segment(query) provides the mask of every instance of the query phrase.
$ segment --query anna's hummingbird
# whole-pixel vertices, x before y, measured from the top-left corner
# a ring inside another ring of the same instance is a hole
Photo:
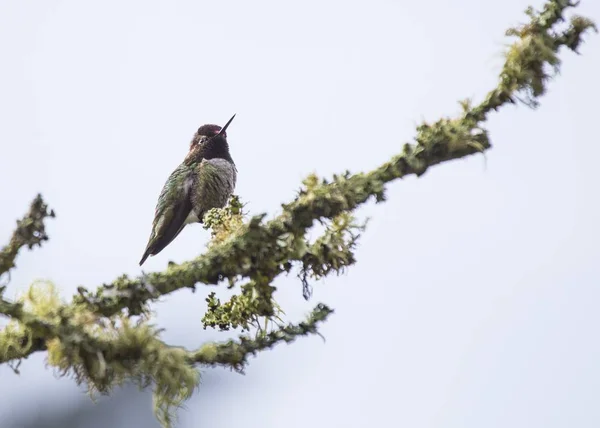
[[[224,207],[235,188],[237,177],[237,170],[229,151],[226,130],[234,118],[235,113],[224,127],[212,124],[207,124],[200,127],[195,134],[190,144],[189,152],[182,163],[175,169],[166,182],[159,196],[155,211],[155,216],[151,233],[148,244],[139,264],[141,266],[150,255],[156,255],[172,242],[186,225],[192,223],[202,223],[204,214],[210,209]]]

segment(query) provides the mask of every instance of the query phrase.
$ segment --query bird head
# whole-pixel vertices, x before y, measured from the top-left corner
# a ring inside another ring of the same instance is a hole
[[[212,124],[206,124],[201,126],[196,132],[193,139],[190,145],[190,149],[197,145],[208,141],[209,140],[223,138],[226,142],[227,136],[226,130],[234,118],[235,113],[226,124],[222,127],[218,125]]]

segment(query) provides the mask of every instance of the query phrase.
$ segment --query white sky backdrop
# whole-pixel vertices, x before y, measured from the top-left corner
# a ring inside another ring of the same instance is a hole
[[[68,299],[80,284],[93,288],[122,274],[139,275],[138,262],[148,239],[156,199],[166,178],[184,156],[192,133],[202,123],[221,123],[238,113],[228,133],[239,176],[237,191],[252,212],[278,213],[279,204],[292,198],[302,178],[313,171],[325,177],[348,168],[355,172],[375,167],[400,151],[403,143],[413,138],[416,123],[458,113],[458,99],[480,98],[495,84],[506,42],[504,29],[526,19],[522,11],[532,0],[481,1],[470,0],[282,2],[274,1],[0,1],[0,202],[0,242],[5,243],[36,192],[41,192],[59,217],[49,223],[50,243],[32,253],[21,253],[8,296],[12,296],[37,278],[52,279]],[[600,63],[600,39],[594,35],[581,47],[582,57],[563,51],[564,66],[538,111],[510,107],[491,117],[489,128],[494,145],[486,165],[481,155],[432,168],[424,177],[391,184],[388,203],[363,208],[359,215],[373,217],[358,252],[358,264],[345,276],[315,284],[312,302],[303,302],[300,282],[293,276],[278,280],[278,298],[294,321],[321,300],[337,310],[322,330],[328,342],[313,337],[260,354],[243,377],[223,370],[204,370],[204,385],[180,414],[181,427],[479,427],[597,427],[600,423],[599,265],[600,235],[598,110]],[[13,425],[16,416],[67,408],[86,398],[70,379],[56,379],[39,354],[22,364],[20,377],[0,366],[0,426]],[[155,307],[167,341],[192,347],[225,335],[200,329],[206,287],[193,294],[182,290]],[[200,225],[187,228],[166,250],[143,265],[146,270],[161,270],[169,260],[181,262],[202,252],[209,235]],[[97,415],[99,426],[146,427],[152,401],[148,398],[116,412]],[[600,20],[600,3],[585,0],[577,12]],[[86,418],[76,427],[96,427]]]

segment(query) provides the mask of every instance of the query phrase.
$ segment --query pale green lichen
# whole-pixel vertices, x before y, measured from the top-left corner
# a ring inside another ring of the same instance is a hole
[[[50,321],[55,320],[57,314],[57,310],[64,304],[61,300],[55,284],[47,280],[38,280],[33,282],[24,294],[16,300],[23,303],[23,309],[45,320]]]
[[[49,281],[36,281],[12,303],[0,298],[0,312],[14,317],[0,333],[0,360],[19,360],[26,357],[33,345],[42,341],[48,331],[46,324],[55,322],[56,310],[61,304],[56,287]]]
[[[307,300],[311,294],[311,289],[307,279],[318,280],[332,273],[339,274],[356,262],[354,251],[361,233],[365,230],[367,222],[361,224],[357,223],[355,216],[349,212],[344,212],[329,221],[323,222],[326,231],[312,243],[307,244],[300,258],[302,265],[300,275],[304,287],[302,292]]]
[[[28,354],[33,342],[31,331],[26,328],[21,324],[16,321],[10,321],[2,330],[0,333],[0,360],[8,362],[13,370],[17,373],[19,373],[18,368],[20,364],[20,359],[25,358]]]
[[[171,427],[178,407],[192,395],[200,380],[200,375],[195,365],[228,365],[240,371],[247,362],[247,356],[268,348],[281,341],[289,342],[296,336],[316,333],[316,323],[323,321],[331,311],[322,306],[318,307],[308,321],[297,326],[291,325],[280,328],[281,332],[272,331],[267,339],[258,336],[255,341],[241,336],[241,342],[232,341],[191,352],[179,347],[169,346],[160,340],[160,330],[141,317],[136,322],[124,315],[115,316],[111,319],[104,319],[72,307],[61,302],[53,284],[45,281],[38,281],[13,303],[1,300],[0,310],[15,318],[3,331],[2,346],[10,342],[4,340],[13,333],[28,335],[32,337],[43,336],[48,350],[47,362],[63,376],[73,376],[77,382],[87,385],[91,397],[96,393],[107,394],[115,387],[131,380],[141,388],[152,385],[156,416],[164,427]]]
[[[166,345],[159,337],[159,330],[146,322],[133,323],[127,318],[121,317],[113,327],[98,330],[93,336],[96,345],[90,347],[89,343],[66,343],[57,338],[48,343],[49,353],[49,364],[59,369],[63,375],[73,375],[77,382],[87,384],[90,395],[96,392],[107,394],[116,386],[121,385],[126,381],[134,381],[141,389],[152,385],[155,413],[165,428],[173,425],[174,410],[192,395],[200,380],[200,374],[194,366],[189,364],[189,353],[185,349]]]
[[[204,215],[203,222],[203,228],[211,230],[211,239],[208,244],[209,248],[224,241],[228,238],[234,236],[236,232],[242,228],[245,215],[243,211],[243,206],[238,195],[232,195],[227,205],[222,208],[214,208],[210,210]]]

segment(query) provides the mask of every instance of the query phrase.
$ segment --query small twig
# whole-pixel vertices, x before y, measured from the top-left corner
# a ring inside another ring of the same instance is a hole
[[[46,233],[45,228],[44,220],[49,217],[55,218],[55,214],[53,210],[48,210],[47,204],[43,201],[42,196],[38,194],[31,204],[28,212],[22,219],[17,221],[17,226],[8,244],[0,250],[0,277],[15,267],[15,260],[21,248],[25,246],[31,249],[37,246],[41,246],[43,242],[49,239]]]

